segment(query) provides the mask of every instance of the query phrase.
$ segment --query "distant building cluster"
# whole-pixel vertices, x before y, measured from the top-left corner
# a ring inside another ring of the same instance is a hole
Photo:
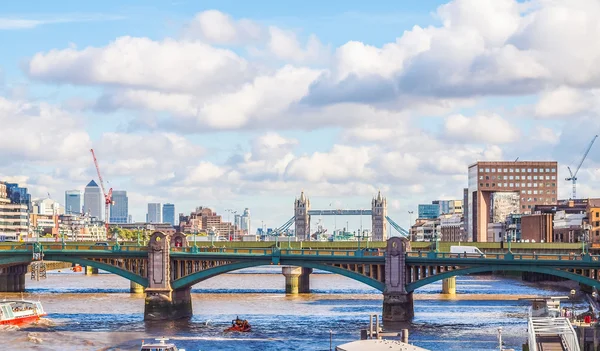
[[[241,215],[234,214],[234,223],[223,221],[222,216],[218,214],[211,209],[206,207],[199,207],[189,215],[179,214],[179,231],[188,234],[194,234],[209,235],[226,238],[226,240],[231,241],[241,240],[243,236],[250,234],[250,212],[247,207]]]
[[[418,241],[462,241],[485,242],[519,241],[530,242],[588,242],[600,244],[600,199],[558,200],[557,161],[502,161],[500,162],[478,162],[468,167],[468,187],[463,190],[463,200],[440,200],[418,205],[418,215],[410,231],[412,239]]]

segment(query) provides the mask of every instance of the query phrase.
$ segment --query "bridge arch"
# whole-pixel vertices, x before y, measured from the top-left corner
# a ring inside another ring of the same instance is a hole
[[[221,274],[223,274],[244,268],[248,268],[260,266],[269,266],[270,262],[245,261],[241,261],[212,268],[197,272],[173,281],[171,285],[173,289],[178,289],[192,286],[200,282]],[[383,292],[385,288],[385,284],[376,280],[355,272],[341,268],[320,263],[298,262],[287,262],[277,267],[287,266],[291,266],[318,269],[341,275],[363,283]]]
[[[56,255],[50,255],[46,254],[44,258],[50,261],[55,261],[68,262],[78,264],[82,266],[89,266],[103,270],[112,273],[146,287],[148,286],[148,280],[145,278],[133,273],[119,267],[104,263],[86,259],[75,257]]]
[[[456,276],[478,273],[502,271],[527,272],[547,274],[568,279],[593,287],[600,289],[600,282],[591,278],[565,271],[547,267],[523,266],[510,267],[502,265],[494,265],[490,266],[479,266],[447,271],[424,278],[409,284],[407,284],[406,289],[409,293],[419,288],[437,281]]]

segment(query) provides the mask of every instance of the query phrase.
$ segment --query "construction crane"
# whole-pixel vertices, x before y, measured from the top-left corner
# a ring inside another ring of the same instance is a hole
[[[97,172],[100,184],[101,189],[105,200],[105,222],[106,232],[108,236],[109,230],[109,217],[110,213],[109,211],[109,207],[112,203],[112,193],[113,189],[111,187],[108,192],[108,194],[105,190],[104,183],[95,154],[93,149],[90,149],[93,157],[94,162]]]
[[[568,181],[572,181],[572,200],[576,199],[576,188],[577,176],[578,172],[587,156],[593,145],[598,135],[595,135],[594,137],[587,148],[582,158],[575,171],[576,172],[572,172],[571,168],[567,167],[570,174],[570,177],[565,179]]]

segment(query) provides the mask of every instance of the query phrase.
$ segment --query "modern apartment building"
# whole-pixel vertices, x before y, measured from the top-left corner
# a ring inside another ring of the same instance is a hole
[[[114,190],[112,194],[112,200],[113,202],[110,207],[110,219],[109,223],[113,223],[122,224],[128,223],[128,219],[129,215],[128,210],[128,201],[127,192],[119,190]]]
[[[83,212],[88,214],[92,217],[98,218],[100,221],[104,218],[102,209],[103,209],[104,200],[102,192],[100,188],[96,182],[93,180],[88,183],[85,189],[84,194],[84,203]]]
[[[434,219],[439,217],[440,215],[440,205],[438,204],[433,203],[431,204],[419,204],[418,207],[418,218],[421,219]]]
[[[82,195],[80,190],[66,190],[65,193],[65,214],[78,214],[82,213],[82,204],[81,200]]]
[[[467,235],[474,241],[483,242],[487,241],[488,224],[499,220],[504,221],[505,217],[513,213],[531,213],[535,205],[551,205],[557,203],[557,161],[519,161],[515,162],[503,161],[487,161],[474,163],[468,169],[468,196],[467,203],[469,207],[466,211]]]

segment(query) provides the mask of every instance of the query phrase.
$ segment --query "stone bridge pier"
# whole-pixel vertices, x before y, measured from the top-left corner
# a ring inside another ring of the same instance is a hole
[[[383,312],[382,314],[384,323],[392,324],[399,322],[409,322],[414,316],[413,293],[406,291],[407,272],[406,271],[406,252],[410,250],[410,243],[407,238],[399,237],[391,237],[387,243],[385,265],[385,285],[383,305]]]
[[[25,292],[25,277],[27,272],[27,268],[28,264],[22,264],[0,268],[0,292]]]
[[[148,244],[148,286],[145,290],[146,295],[145,302],[144,319],[147,321],[171,320],[183,318],[188,318],[192,316],[191,287],[182,288],[176,290],[171,288],[170,265],[170,255],[171,237],[161,232],[155,232],[151,237]]]

